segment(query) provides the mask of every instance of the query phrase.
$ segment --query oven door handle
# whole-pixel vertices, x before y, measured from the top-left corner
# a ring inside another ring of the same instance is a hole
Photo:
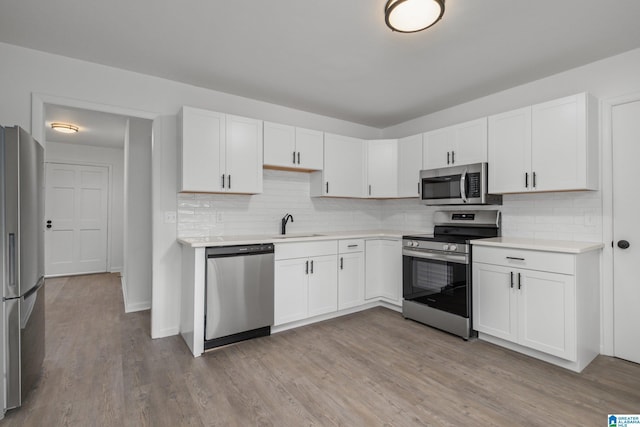
[[[468,201],[466,191],[467,169],[461,174],[460,187],[461,196],[463,203],[468,203]]]
[[[462,264],[469,264],[468,255],[461,254],[459,255],[427,252],[408,250],[406,249],[402,251],[403,256],[411,256],[417,258],[437,260],[444,261],[452,262]]]

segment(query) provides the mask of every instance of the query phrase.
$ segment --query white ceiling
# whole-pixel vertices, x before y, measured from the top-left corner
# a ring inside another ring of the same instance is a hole
[[[77,144],[113,148],[123,148],[124,144],[126,129],[127,117],[112,114],[67,107],[63,107],[49,104],[45,104],[45,137],[47,142],[53,142]],[[54,131],[51,127],[52,122],[60,122],[74,124],[79,126],[79,132],[72,134],[67,134]]]
[[[67,0],[3,0],[0,18],[0,41],[135,71],[382,128],[609,56],[640,47],[640,0],[447,0],[443,20],[424,32],[412,34],[393,33],[385,26],[383,12],[386,0],[283,0],[271,1],[249,0],[134,0],[87,1]]]

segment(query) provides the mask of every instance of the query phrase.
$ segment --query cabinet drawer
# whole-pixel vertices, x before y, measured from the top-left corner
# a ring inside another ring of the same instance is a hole
[[[506,248],[501,248],[478,246],[473,246],[473,263],[477,262],[504,266],[516,268],[521,268],[565,274],[572,275],[574,274],[575,259],[574,255],[562,253]]]
[[[337,240],[330,240],[328,241],[323,241],[295,243],[279,243],[275,244],[275,260],[312,257],[314,256],[331,255],[337,254]]]
[[[347,240],[339,240],[338,243],[339,249],[339,253],[360,252],[364,251],[364,239],[349,239]]]

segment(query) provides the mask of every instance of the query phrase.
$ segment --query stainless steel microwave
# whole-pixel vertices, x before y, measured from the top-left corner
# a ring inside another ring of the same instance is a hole
[[[488,163],[479,163],[467,165],[446,167],[438,169],[420,171],[421,199],[423,204],[428,205],[471,205],[502,204],[502,195],[488,194]]]

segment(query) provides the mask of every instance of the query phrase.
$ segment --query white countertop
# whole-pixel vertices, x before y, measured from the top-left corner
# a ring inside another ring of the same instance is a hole
[[[583,242],[555,240],[537,239],[510,237],[497,237],[495,238],[479,239],[471,241],[471,244],[475,246],[487,246],[509,248],[533,250],[552,252],[573,253],[575,254],[598,250],[604,247],[604,244],[600,242]]]
[[[273,243],[286,243],[329,240],[364,238],[402,238],[403,235],[414,234],[424,234],[428,232],[420,231],[378,230],[359,230],[357,231],[317,232],[287,234],[285,238],[281,238],[284,236],[271,234],[267,235],[235,235],[208,237],[184,238],[177,239],[179,243],[185,246],[196,248],[197,247],[210,247],[234,245]]]

